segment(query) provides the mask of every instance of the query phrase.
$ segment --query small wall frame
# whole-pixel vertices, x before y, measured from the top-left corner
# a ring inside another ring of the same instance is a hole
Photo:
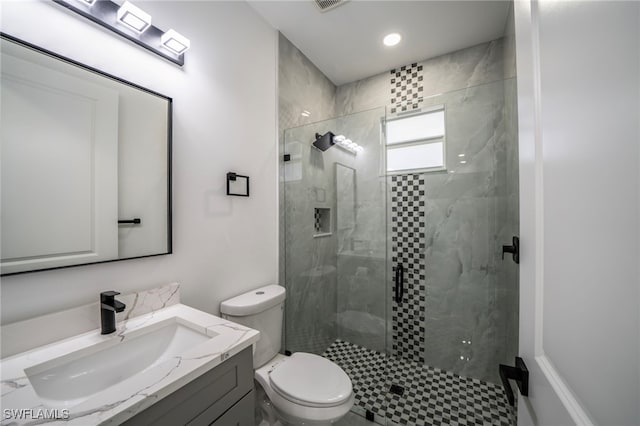
[[[232,172],[227,172],[226,192],[227,196],[236,196],[249,197],[250,193],[249,176],[240,175],[236,173]]]

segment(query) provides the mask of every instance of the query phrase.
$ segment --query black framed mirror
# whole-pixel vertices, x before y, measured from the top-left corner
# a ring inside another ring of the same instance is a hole
[[[172,252],[171,183],[172,117],[172,99],[168,97],[0,32],[1,73],[0,96],[0,172],[1,215],[0,234],[1,249],[0,274],[7,275],[167,254]]]

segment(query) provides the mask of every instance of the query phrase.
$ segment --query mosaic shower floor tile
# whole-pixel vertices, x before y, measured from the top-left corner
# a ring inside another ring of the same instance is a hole
[[[353,412],[363,415],[367,411],[374,412],[375,423],[384,424],[388,420],[390,424],[415,426],[432,425],[499,425],[509,426],[517,424],[515,409],[509,406],[501,387],[495,384],[456,375],[450,372],[427,366],[407,360],[395,358],[337,339],[326,350],[323,355],[343,368],[353,382],[356,402]],[[390,390],[394,384],[394,393]]]

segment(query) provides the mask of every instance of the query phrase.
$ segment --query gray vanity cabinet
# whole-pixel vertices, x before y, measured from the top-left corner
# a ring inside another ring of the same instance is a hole
[[[254,404],[255,400],[255,392],[252,391],[244,397],[230,409],[220,417],[213,423],[209,426],[254,426],[255,422]]]
[[[253,390],[253,369],[252,348],[248,347],[224,362],[128,420],[122,425],[131,426],[151,425],[156,426],[176,426],[180,425],[199,426],[254,426],[254,404],[255,396]]]

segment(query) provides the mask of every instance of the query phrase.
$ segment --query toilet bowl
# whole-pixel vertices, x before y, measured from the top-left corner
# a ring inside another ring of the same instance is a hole
[[[260,426],[300,425],[320,426],[333,424],[349,412],[354,402],[354,395],[351,381],[347,375],[339,366],[327,359],[317,355],[299,352],[286,356],[277,353],[280,347],[285,291],[283,287],[275,285],[269,285],[241,295],[222,303],[220,309],[222,317],[261,331],[260,339],[254,349],[254,376],[257,394],[257,403],[261,413]]]
[[[329,425],[335,422],[347,414],[353,405],[354,399],[351,381],[344,371],[331,361],[316,355],[304,353],[295,353],[289,357],[278,354],[269,362],[255,371],[255,379],[269,399],[279,419],[284,420],[284,424],[299,425]]]

